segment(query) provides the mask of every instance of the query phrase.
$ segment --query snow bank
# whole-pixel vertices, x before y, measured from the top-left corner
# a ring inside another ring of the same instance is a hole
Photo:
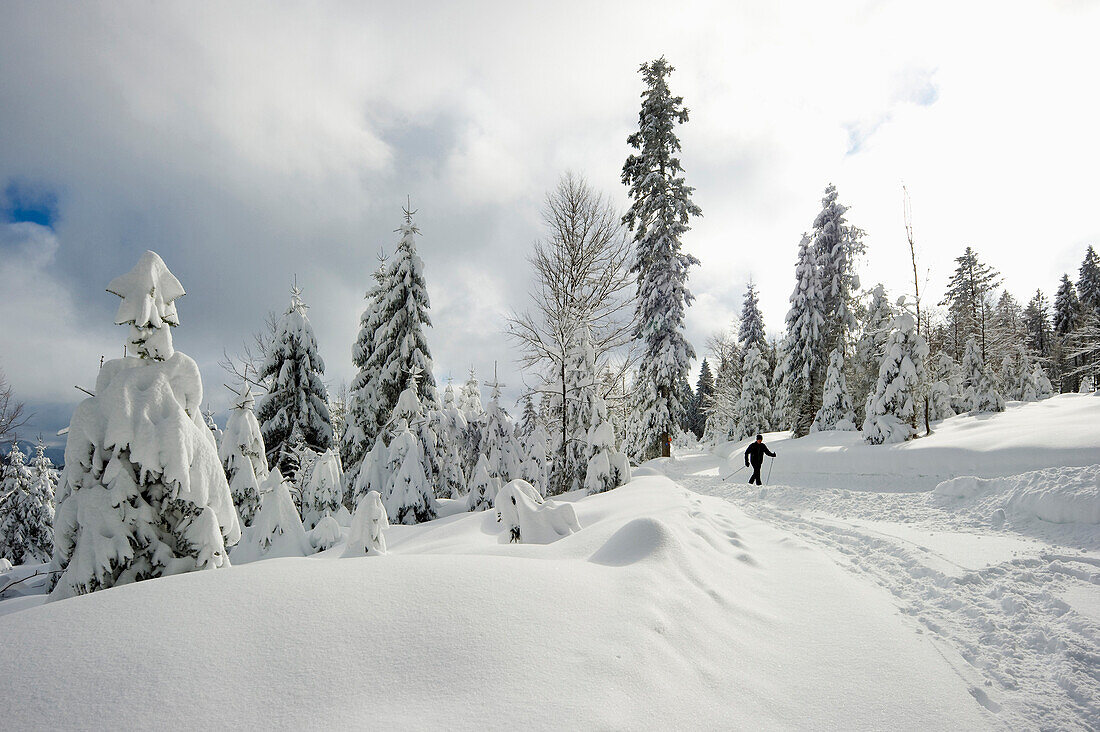
[[[1043,469],[1014,476],[993,478],[961,477],[941,482],[933,492],[939,496],[968,500],[983,498],[987,502],[1002,502],[1006,513],[1062,524],[1069,523],[1100,524],[1100,464],[1084,467],[1067,467]]]
[[[26,700],[4,710],[8,728],[148,728],[153,709],[157,726],[168,728],[246,728],[523,729],[769,729],[802,727],[858,729],[911,728],[985,728],[993,723],[927,637],[914,632],[881,589],[851,577],[829,557],[717,499],[702,497],[644,469],[626,486],[590,497],[568,496],[584,529],[547,545],[501,543],[495,512],[464,513],[425,524],[389,526],[385,561],[340,558],[339,547],[308,559],[282,558],[138,583],[0,616],[0,698]]]

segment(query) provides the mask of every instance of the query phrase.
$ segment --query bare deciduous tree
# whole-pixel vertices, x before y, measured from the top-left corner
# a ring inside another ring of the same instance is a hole
[[[554,395],[557,405],[554,410],[555,418],[561,418],[562,444],[568,434],[563,405],[568,401],[565,373],[568,344],[576,324],[586,324],[590,329],[597,373],[612,371],[602,397],[612,397],[612,385],[621,382],[636,360],[632,345],[634,325],[634,280],[629,270],[632,247],[618,212],[605,196],[592,189],[583,177],[566,172],[546,198],[543,213],[547,236],[536,243],[529,260],[536,274],[530,309],[513,312],[508,319],[508,334],[521,350],[520,366],[537,374],[537,383],[527,385],[531,392]]]
[[[267,357],[278,330],[279,319],[275,311],[268,311],[261,330],[254,331],[238,352],[232,355],[223,350],[223,358],[218,364],[226,373],[232,385],[238,392],[243,390],[243,386],[246,382],[265,391],[267,386],[259,381],[260,368]]]
[[[12,436],[22,426],[26,424],[31,415],[25,412],[25,404],[15,400],[13,389],[8,383],[4,373],[0,370],[0,440],[4,440]]]

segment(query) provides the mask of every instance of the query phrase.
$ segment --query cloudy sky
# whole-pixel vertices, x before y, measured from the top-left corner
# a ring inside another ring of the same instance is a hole
[[[768,331],[781,330],[800,233],[810,226],[826,184],[836,183],[852,222],[868,231],[862,278],[901,293],[911,277],[902,219],[901,183],[910,189],[922,270],[930,297],[938,299],[957,253],[969,244],[1004,274],[1008,288],[1023,302],[1039,287],[1052,295],[1062,271],[1075,272],[1088,243],[1100,243],[1100,137],[1095,40],[1100,32],[1100,4],[1088,2],[616,3],[15,3],[0,4],[0,368],[37,416],[30,430],[52,432],[66,424],[80,386],[92,386],[100,355],[119,355],[126,330],[110,324],[117,302],[103,287],[149,248],[159,252],[187,289],[174,341],[203,367],[209,403],[220,412],[228,401],[217,362],[224,348],[235,350],[272,310],[285,310],[293,276],[302,285],[332,384],[351,378],[350,351],[377,250],[392,249],[407,194],[418,214],[435,326],[429,337],[439,377],[462,379],[472,365],[486,378],[497,360],[513,395],[518,393],[513,351],[502,333],[505,312],[524,306],[530,279],[524,256],[541,233],[539,211],[545,193],[566,169],[581,173],[625,208],[619,173],[637,116],[640,62],[665,54],[677,69],[670,82],[692,112],[680,134],[687,177],[704,212],[683,244],[703,261],[693,273],[688,335],[698,348],[736,313],[748,278],[759,283]]]

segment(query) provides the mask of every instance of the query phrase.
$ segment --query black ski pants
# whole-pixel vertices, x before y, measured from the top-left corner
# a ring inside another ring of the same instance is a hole
[[[749,484],[762,485],[760,476],[760,472],[762,465],[762,461],[759,463],[752,463],[753,473],[749,480]]]

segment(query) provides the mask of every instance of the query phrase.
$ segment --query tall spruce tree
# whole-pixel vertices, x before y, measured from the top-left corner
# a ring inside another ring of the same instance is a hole
[[[955,360],[962,359],[967,339],[974,338],[979,347],[982,358],[986,359],[989,314],[991,293],[999,287],[1001,280],[1000,275],[996,270],[980,261],[977,253],[969,245],[961,256],[956,258],[957,267],[949,282],[946,295],[939,305],[948,307],[948,328],[947,335],[949,347]]]
[[[786,317],[788,345],[783,369],[790,396],[790,408],[794,437],[803,437],[809,433],[822,398],[822,368],[825,339],[824,301],[817,261],[809,236],[804,234],[801,240],[796,268],[796,286],[790,298],[791,308]]]
[[[854,292],[860,285],[854,270],[855,259],[864,252],[863,231],[847,223],[845,217],[848,207],[837,202],[838,194],[834,185],[828,184],[822,199],[822,208],[813,223],[812,242],[819,270],[822,295],[824,325],[823,344],[826,349],[840,348],[842,355],[846,348],[847,334],[857,326],[853,311],[855,303]],[[824,369],[824,357],[819,367]]]
[[[1085,257],[1079,269],[1079,276],[1076,289],[1083,309],[1086,313],[1090,310],[1100,315],[1100,258],[1091,244],[1087,249]]]
[[[917,437],[918,407],[918,389],[926,379],[925,366],[928,356],[928,347],[924,338],[917,332],[914,315],[904,311],[894,319],[874,392],[870,395],[866,408],[866,417],[863,427],[864,439],[871,444],[903,442]]]
[[[769,427],[771,410],[770,397],[768,392],[767,365],[763,355],[756,346],[750,344],[745,352],[744,359],[742,384],[736,410],[736,430],[734,437],[739,440],[767,431]]]
[[[1048,308],[1048,302],[1042,291],[1037,289],[1034,295],[1023,312],[1023,320],[1027,336],[1026,340],[1028,348],[1039,357],[1043,359],[1050,357],[1053,346],[1053,339],[1052,328]]]
[[[1054,374],[1059,379],[1061,392],[1076,392],[1079,385],[1079,379],[1074,373],[1076,366],[1073,357],[1069,355],[1072,349],[1069,344],[1069,339],[1082,321],[1082,309],[1074,284],[1067,274],[1063,274],[1054,302],[1053,322],[1052,355]]]
[[[692,188],[686,184],[678,152],[682,149],[674,127],[689,120],[682,98],[671,94],[666,80],[674,69],[663,57],[639,67],[645,83],[639,117],[639,130],[628,137],[628,144],[639,152],[628,157],[622,171],[622,179],[634,201],[622,220],[633,233],[635,252],[631,270],[636,274],[638,291],[636,337],[644,342],[639,380],[654,387],[641,391],[654,397],[642,406],[643,443],[638,450],[644,459],[669,454],[669,440],[685,407],[680,401],[677,384],[686,377],[695,352],[684,336],[685,311],[693,298],[687,287],[688,269],[700,261],[681,250],[683,236],[689,229],[689,218],[703,213],[691,200]]]
[[[264,443],[259,425],[253,411],[255,402],[250,385],[246,383],[242,394],[230,411],[219,453],[235,505],[243,527],[250,526],[259,507],[260,497],[260,487],[266,479],[269,471]]]
[[[692,430],[697,438],[702,438],[706,427],[707,415],[711,408],[715,392],[715,381],[707,359],[705,357],[702,363],[695,393],[694,421],[692,426]]]
[[[325,364],[318,352],[315,335],[306,313],[307,308],[301,296],[302,290],[294,285],[290,306],[279,322],[269,354],[260,369],[260,379],[270,383],[268,393],[261,397],[256,415],[261,427],[269,465],[287,474],[297,471],[297,462],[293,449],[293,436],[298,433],[307,448],[320,453],[332,446],[333,434],[330,416],[327,405],[328,395],[323,379]]]
[[[844,360],[842,351],[835,347],[830,354],[830,360],[824,384],[822,406],[817,413],[811,428],[812,432],[833,430],[852,431],[856,429],[856,420],[844,373]]]
[[[866,415],[865,410],[867,397],[873,392],[878,379],[878,373],[885,354],[885,346],[890,335],[894,314],[894,309],[883,286],[879,284],[872,291],[871,300],[865,311],[861,333],[855,347],[855,357],[853,367],[852,402],[857,415],[857,424],[861,424]]]

